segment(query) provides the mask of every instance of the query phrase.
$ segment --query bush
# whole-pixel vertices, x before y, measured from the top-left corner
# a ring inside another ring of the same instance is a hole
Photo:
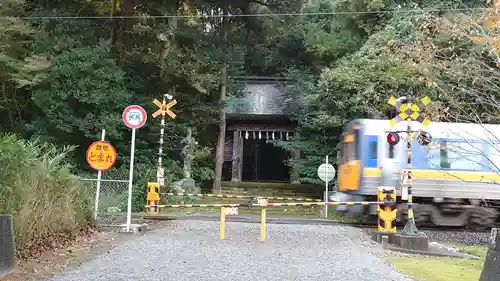
[[[70,167],[64,160],[75,147],[67,147],[60,149],[50,144],[23,140],[14,135],[2,135],[0,141],[0,214],[13,214],[17,249],[38,245],[49,242],[59,234],[68,232],[73,233],[80,230],[91,223],[91,209],[92,197],[90,191],[80,184],[77,178],[71,174]]]

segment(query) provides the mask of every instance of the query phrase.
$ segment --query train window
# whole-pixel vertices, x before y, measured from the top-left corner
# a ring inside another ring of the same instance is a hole
[[[477,171],[482,169],[482,161],[483,157],[481,153],[481,143],[453,142],[440,142],[439,148],[433,148],[429,150],[429,168],[439,168],[463,170]]]
[[[346,148],[347,146],[345,158],[347,162],[355,160],[355,149],[354,142],[349,142],[351,143],[346,143]]]
[[[371,141],[370,144],[369,148],[370,154],[370,159],[377,159],[377,141]]]
[[[343,149],[343,163],[352,161],[357,159],[356,142],[357,138],[357,134],[345,134],[344,136]]]
[[[480,143],[455,142],[451,142],[447,144],[448,152],[447,159],[450,165],[450,169],[470,170],[477,171],[481,170],[483,165],[482,162],[483,156],[481,152],[482,150]]]
[[[496,172],[500,172],[500,144],[487,144],[489,152],[487,155],[486,162],[491,171]]]

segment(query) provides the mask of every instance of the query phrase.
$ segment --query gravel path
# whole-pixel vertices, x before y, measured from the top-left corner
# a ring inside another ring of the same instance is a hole
[[[412,280],[395,271],[377,257],[383,250],[366,241],[361,231],[353,228],[340,226],[268,225],[268,240],[264,243],[258,242],[259,232],[259,225],[234,222],[228,223],[226,233],[228,239],[221,242],[218,238],[218,223],[203,221],[177,221],[170,227],[150,232],[128,241],[124,244],[73,271],[47,279],[51,281],[87,281],[172,280],[183,281],[254,280],[299,281],[316,280],[370,281],[377,280],[406,281]]]
[[[448,231],[444,232],[436,231],[423,231],[427,236],[430,241],[434,241],[442,243],[454,244],[475,245],[487,245],[490,236],[490,232],[480,232],[460,231],[454,232]]]

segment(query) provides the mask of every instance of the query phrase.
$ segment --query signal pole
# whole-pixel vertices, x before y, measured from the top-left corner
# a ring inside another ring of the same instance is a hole
[[[419,233],[418,229],[415,223],[414,215],[413,211],[412,188],[412,177],[411,173],[412,167],[412,144],[413,134],[411,126],[411,117],[408,116],[407,121],[407,131],[406,129],[407,135],[407,173],[406,177],[408,186],[407,202],[408,212],[408,220],[401,232],[407,235],[418,235]],[[409,105],[411,104],[411,96],[407,94],[406,100],[406,104]]]
[[[431,137],[429,133],[425,132],[413,130],[411,125],[412,119],[421,123],[425,126],[429,125],[430,121],[424,117],[418,112],[423,108],[431,101],[428,97],[424,97],[417,103],[413,103],[412,96],[408,95],[404,98],[394,99],[396,98],[391,97],[388,103],[396,107],[400,113],[393,119],[390,122],[391,126],[395,126],[399,121],[407,121],[406,127],[406,131],[396,131],[395,133],[405,132],[407,136],[407,168],[402,173],[402,187],[401,196],[404,201],[406,196],[408,211],[408,220],[401,233],[408,236],[419,236],[421,235],[415,223],[413,208],[412,187],[412,176],[411,172],[412,168],[412,147],[413,133],[420,132],[419,139],[419,143],[423,145],[428,145],[431,141]],[[407,185],[407,191],[405,191],[404,185]],[[405,99],[404,103],[401,101]]]
[[[160,188],[165,187],[165,183],[163,163],[163,157],[164,153],[163,152],[164,136],[165,128],[166,124],[165,115],[169,115],[173,119],[177,116],[171,109],[177,102],[173,97],[175,94],[175,88],[173,88],[169,94],[164,94],[161,102],[155,99],[154,98],[153,102],[159,109],[153,113],[151,117],[155,118],[161,115],[160,134],[158,156],[157,181]],[[167,103],[167,100],[171,100],[171,101]]]

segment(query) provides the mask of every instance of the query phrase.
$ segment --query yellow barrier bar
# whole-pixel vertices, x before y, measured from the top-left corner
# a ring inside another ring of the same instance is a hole
[[[188,193],[161,193],[161,195],[170,196],[177,196],[200,197],[206,197],[229,198],[237,198],[241,199],[246,198],[258,198],[265,199],[278,200],[301,201],[319,202],[323,202],[323,200],[321,199],[316,199],[301,197],[270,197],[266,196],[250,195],[242,195],[220,194],[198,194],[192,193],[194,194]]]
[[[182,208],[205,207],[273,207],[296,206],[321,206],[325,205],[332,206],[337,206],[344,205],[348,206],[365,205],[363,206],[372,205],[377,205],[380,203],[378,202],[360,201],[362,202],[314,202],[286,203],[279,203],[257,204],[248,203],[232,204],[186,204],[164,205],[158,205],[157,208]],[[151,207],[150,205],[146,205],[145,208]]]
[[[220,209],[220,240],[224,240],[225,236],[225,209],[226,208],[222,207]]]
[[[266,208],[262,208],[261,211],[261,222],[260,237],[260,241],[263,242],[265,241],[266,237],[266,233],[267,231],[266,226],[266,222],[267,218],[266,217],[267,213]]]

